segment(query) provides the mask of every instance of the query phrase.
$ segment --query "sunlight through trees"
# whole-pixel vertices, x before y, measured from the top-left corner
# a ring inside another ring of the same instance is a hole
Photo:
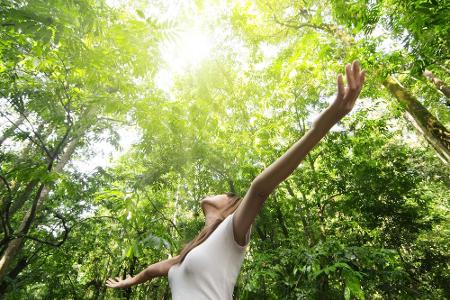
[[[358,58],[368,76],[355,110],[339,122],[282,185],[271,195],[253,226],[251,241],[234,292],[234,299],[450,299],[450,196],[450,49],[450,7],[446,1],[309,1],[221,1],[171,1],[79,0],[75,1],[3,0],[0,5],[0,299],[171,299],[167,278],[159,278],[123,291],[106,288],[106,279],[137,274],[149,264],[175,256],[205,223],[199,203],[203,197],[232,191],[243,197],[253,179],[307,132],[318,112],[327,107],[336,95],[336,75],[344,72],[343,65]]]

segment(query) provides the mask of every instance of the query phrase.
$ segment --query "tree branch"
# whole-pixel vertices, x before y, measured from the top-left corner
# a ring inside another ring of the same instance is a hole
[[[2,210],[1,215],[2,226],[4,230],[5,238],[9,236],[12,231],[12,229],[11,225],[9,221],[9,209],[11,205],[12,201],[12,192],[9,184],[7,180],[4,176],[0,174],[0,178],[4,183],[8,191],[8,194],[6,202],[4,198],[3,201],[1,209]],[[1,170],[1,165],[0,167],[0,172]]]
[[[71,228],[67,227],[66,221],[62,215],[58,213],[55,212],[54,215],[56,218],[60,219],[64,228],[64,232],[63,239],[60,241],[56,243],[54,242],[42,240],[38,238],[29,235],[25,235],[24,237],[41,243],[55,247],[59,247],[60,246],[66,241],[71,230]]]
[[[164,220],[168,221],[175,230],[179,236],[181,236],[181,232],[180,234],[179,230],[174,222],[168,218],[159,210],[151,199],[146,191],[143,192],[145,193],[147,198],[154,209],[161,215]]]

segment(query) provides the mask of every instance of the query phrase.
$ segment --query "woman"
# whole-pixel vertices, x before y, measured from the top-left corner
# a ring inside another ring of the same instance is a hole
[[[196,238],[186,245],[178,256],[151,265],[134,277],[129,277],[123,280],[119,278],[107,280],[107,286],[113,288],[126,288],[160,276],[168,276],[173,299],[232,299],[233,289],[242,264],[251,226],[264,203],[273,190],[291,174],[308,153],[326,134],[338,121],[351,111],[360,92],[364,81],[365,72],[360,70],[359,61],[355,61],[351,64],[346,64],[347,87],[344,86],[342,75],[337,77],[338,92],[335,100],[328,108],[324,110],[314,122],[312,128],[283,155],[254,179],[245,196],[241,199],[232,194],[209,196],[202,200],[201,206],[206,219],[205,227]]]

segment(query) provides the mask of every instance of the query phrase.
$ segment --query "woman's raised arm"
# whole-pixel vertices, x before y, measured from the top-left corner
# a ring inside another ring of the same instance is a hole
[[[338,92],[335,100],[328,108],[324,110],[314,122],[311,129],[284,154],[268,167],[254,179],[244,198],[235,213],[233,226],[235,239],[239,244],[244,245],[246,235],[251,225],[255,219],[265,201],[273,190],[292,173],[306,156],[319,142],[336,123],[352,110],[356,100],[360,93],[364,80],[365,72],[360,70],[360,66],[358,61],[354,61],[352,65],[348,64],[346,66],[347,88],[343,83],[342,75],[339,75],[337,80]]]
[[[170,268],[172,266],[177,262],[178,256],[175,257],[153,264],[149,266],[134,277],[128,276],[125,280],[118,277],[114,278],[109,278],[105,285],[111,288],[127,288],[133,285],[136,285],[152,279],[156,277],[167,276]]]

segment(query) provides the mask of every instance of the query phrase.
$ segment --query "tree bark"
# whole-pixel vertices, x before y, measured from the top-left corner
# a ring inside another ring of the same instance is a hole
[[[29,263],[27,259],[28,258],[24,258],[20,259],[14,268],[9,272],[8,277],[12,279],[15,279],[21,271],[27,267]],[[8,285],[4,280],[0,285],[0,295],[4,295],[8,286]]]
[[[444,82],[440,79],[435,76],[431,71],[427,70],[426,69],[423,73],[423,74],[429,81],[433,83],[438,90],[444,95],[446,96],[447,104],[447,106],[450,106],[450,87]]]
[[[389,75],[383,83],[391,93],[401,104],[405,109],[411,120],[413,120],[413,124],[423,135],[428,142],[434,149],[443,162],[449,165],[450,159],[450,133],[426,108],[396,80],[396,78]]]

